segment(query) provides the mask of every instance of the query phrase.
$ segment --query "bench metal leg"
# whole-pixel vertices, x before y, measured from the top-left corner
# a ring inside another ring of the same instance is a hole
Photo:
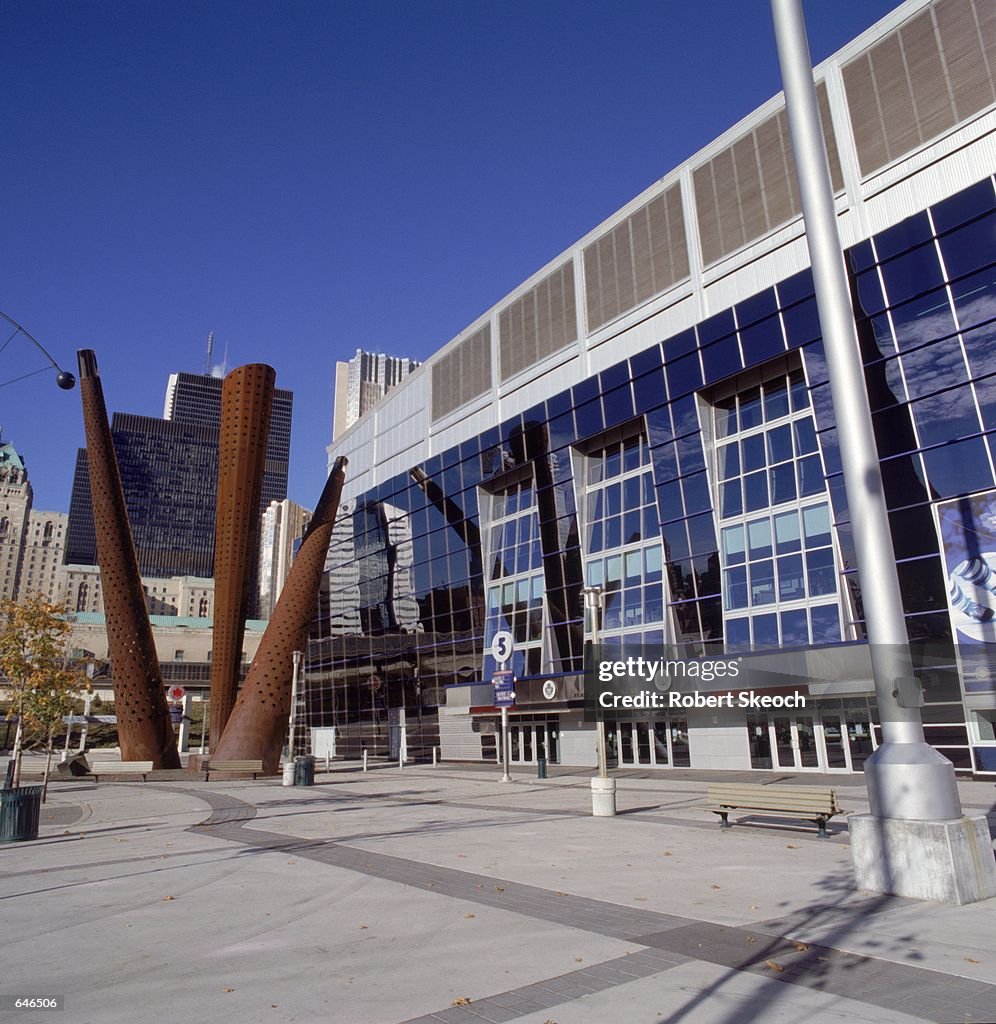
[[[821,818],[817,820],[819,838],[826,839],[829,837],[826,827],[826,819]]]
[[[732,827],[728,821],[728,812],[720,812],[720,816],[721,820],[720,824],[722,829],[728,829]]]

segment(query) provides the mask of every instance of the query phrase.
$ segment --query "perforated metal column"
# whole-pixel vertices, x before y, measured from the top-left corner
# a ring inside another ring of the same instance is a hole
[[[180,763],[169,715],[136,555],[94,351],[81,349],[78,354],[80,384],[98,562],[100,567],[109,655],[112,667],[115,705],[122,760],[151,760],[155,768],[180,768]]]
[[[308,529],[223,734],[211,756],[219,760],[263,759],[264,771],[274,774],[277,770],[290,710],[293,652],[305,648],[344,481],[345,457],[339,457],[328,479]]]
[[[248,600],[254,552],[258,546],[260,501],[275,382],[275,369],[264,364],[251,364],[234,369],[223,381],[219,435],[218,481],[215,532],[215,594],[211,673],[210,738],[212,747],[223,732],[235,701],[239,679]]]

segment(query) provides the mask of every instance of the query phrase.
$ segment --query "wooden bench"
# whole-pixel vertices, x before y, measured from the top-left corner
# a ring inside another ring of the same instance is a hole
[[[202,764],[201,769],[205,774],[205,781],[209,781],[210,773],[215,772],[238,773],[252,773],[253,780],[263,769],[263,763],[261,759],[255,760],[211,760]]]
[[[153,769],[153,761],[109,761],[96,760],[91,763],[89,773],[98,783],[101,776],[141,775],[143,780],[147,782],[147,776]]]
[[[835,815],[846,813],[839,807],[835,789],[822,787],[745,784],[725,784],[716,783],[708,785],[709,810],[721,817],[721,828],[731,828],[728,817],[732,811],[741,812],[747,817],[759,816],[791,818],[815,822],[820,838],[827,838],[826,822]]]

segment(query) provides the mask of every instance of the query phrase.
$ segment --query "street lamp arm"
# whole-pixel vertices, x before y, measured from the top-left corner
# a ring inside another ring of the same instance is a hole
[[[73,374],[62,369],[45,347],[39,342],[20,324],[8,315],[0,311],[0,317],[16,329],[0,347],[0,352],[20,333],[45,356],[51,365],[57,372],[57,385],[64,390],[71,390],[75,385],[76,381]],[[34,374],[26,374],[19,377],[0,383],[0,387],[16,382]]]

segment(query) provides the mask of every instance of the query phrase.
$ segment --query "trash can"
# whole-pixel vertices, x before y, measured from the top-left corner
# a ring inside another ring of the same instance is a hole
[[[315,766],[315,757],[308,755],[294,757],[294,763],[295,767],[294,784],[300,786],[311,786],[314,784]]]
[[[42,792],[43,786],[29,786],[15,789],[0,790],[0,843],[38,839],[38,834]]]
[[[283,764],[282,779],[282,785],[286,787],[293,786],[295,782],[295,771],[296,767],[293,761],[289,760],[285,760]]]
[[[537,758],[537,777],[540,779],[547,779],[547,758],[542,756]]]

